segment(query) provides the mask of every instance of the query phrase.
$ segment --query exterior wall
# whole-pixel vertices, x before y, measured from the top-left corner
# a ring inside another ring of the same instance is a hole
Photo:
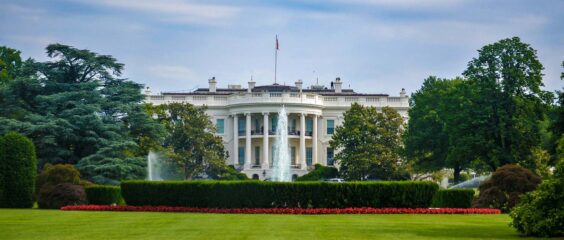
[[[146,95],[146,101],[157,105],[172,102],[184,102],[193,104],[197,106],[208,106],[207,113],[215,124],[217,119],[224,119],[224,133],[218,135],[222,137],[225,148],[230,154],[226,164],[233,165],[250,177],[256,174],[261,179],[270,178],[272,163],[272,149],[276,136],[268,134],[268,164],[254,165],[255,157],[255,147],[260,147],[260,162],[264,163],[263,154],[264,134],[251,134],[250,164],[239,164],[238,155],[238,148],[242,147],[246,150],[247,131],[238,136],[234,136],[234,116],[238,117],[240,121],[246,122],[246,114],[251,114],[251,130],[256,130],[256,122],[260,131],[264,121],[264,113],[268,114],[269,131],[273,116],[276,116],[283,104],[288,112],[289,125],[294,118],[296,123],[296,130],[301,130],[301,114],[305,114],[306,121],[317,116],[317,128],[313,130],[317,132],[317,151],[312,154],[312,165],[316,163],[327,165],[327,150],[332,135],[327,133],[327,120],[334,120],[335,128],[343,123],[343,113],[355,102],[367,106],[373,106],[379,109],[385,106],[394,107],[407,121],[408,97],[404,94],[400,97],[378,96],[364,96],[360,95],[350,96],[324,96],[312,93],[276,92],[246,93],[233,93],[232,95],[200,94],[187,93],[183,95],[176,94],[172,95]],[[300,135],[291,135],[289,141],[291,146],[296,146],[296,157],[298,164],[306,161],[301,159]],[[291,168],[293,173],[300,176],[308,172],[313,166],[306,167],[302,165]],[[313,136],[305,136],[305,147],[313,147]],[[237,140],[237,148],[234,147]]]

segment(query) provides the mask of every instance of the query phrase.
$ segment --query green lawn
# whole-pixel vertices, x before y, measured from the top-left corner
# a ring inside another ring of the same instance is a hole
[[[178,239],[298,239],[302,240],[325,239],[490,239],[519,239],[516,231],[508,225],[510,218],[506,215],[257,215],[170,213],[114,212],[87,212],[31,209],[23,210],[0,209],[0,239],[165,239],[169,240]]]

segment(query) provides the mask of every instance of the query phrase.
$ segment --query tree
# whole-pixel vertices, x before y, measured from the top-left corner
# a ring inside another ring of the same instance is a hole
[[[473,101],[474,108],[481,110],[474,112],[473,118],[476,140],[479,144],[475,145],[474,151],[482,162],[493,171],[499,166],[512,163],[525,163],[530,157],[532,148],[541,144],[538,122],[543,120],[545,110],[545,104],[551,101],[551,93],[541,90],[542,82],[542,73],[543,67],[536,55],[536,51],[527,44],[520,41],[519,37],[515,37],[484,46],[479,52],[479,56],[470,61],[467,68],[463,74],[475,90]]]
[[[29,208],[33,206],[34,202],[34,188],[36,172],[36,163],[35,148],[31,140],[20,134],[14,132],[10,132],[2,137],[0,149],[0,176],[2,176],[2,191],[0,197],[0,207],[17,208]]]
[[[163,138],[164,128],[148,116],[142,104],[144,97],[141,93],[142,85],[120,78],[124,66],[111,56],[103,55],[61,44],[50,44],[46,49],[51,61],[44,62],[26,61],[22,64],[16,78],[0,91],[0,103],[4,104],[0,111],[0,133],[10,131],[18,131],[31,138],[37,147],[40,166],[46,163],[63,163],[76,164],[86,159],[88,160],[80,164],[81,170],[96,168],[89,163],[104,162],[123,172],[116,174],[107,174],[116,177],[131,176],[130,172],[138,167],[138,161],[131,161],[131,156],[142,157]],[[94,171],[86,171],[83,177],[92,180],[98,175]],[[120,153],[108,152],[108,148],[125,151]],[[111,182],[119,181],[120,178],[105,179]],[[127,150],[122,148],[127,144]]]
[[[403,134],[404,124],[403,119],[397,111],[389,107],[385,107],[379,112],[373,107],[367,107],[354,103],[349,110],[344,113],[344,121],[342,125],[337,127],[333,136],[330,142],[330,146],[335,149],[339,150],[334,159],[340,164],[340,171],[342,176],[348,180],[365,180],[370,178],[389,179],[396,179],[400,164],[401,135]]]
[[[16,78],[17,74],[21,67],[22,63],[21,56],[20,57],[21,52],[20,51],[3,46],[0,46],[0,87],[1,87]]]
[[[458,78],[452,80],[439,78],[431,76],[425,80],[421,89],[412,94],[410,101],[409,119],[406,133],[403,140],[405,145],[404,155],[417,172],[432,172],[451,167],[454,171],[454,182],[460,182],[460,172],[471,166],[472,161],[476,158],[472,151],[475,141],[472,114],[479,109],[474,109],[471,100],[472,88],[464,79]]]
[[[561,203],[564,202],[564,158],[561,158],[555,169],[554,175],[542,182],[535,191],[530,192],[525,195],[517,206],[511,211],[510,215],[513,219],[511,225],[517,229],[520,233],[531,236],[550,237],[564,237],[564,204]]]
[[[224,148],[221,137],[214,136],[215,127],[209,117],[205,112],[206,108],[183,103],[171,103],[156,106],[150,105],[146,106],[150,115],[155,116],[165,127],[167,131],[167,135],[164,141],[163,151],[167,159],[177,164],[182,171],[185,179],[192,179],[199,176],[206,175],[211,178],[215,179],[219,178],[228,171],[225,161],[227,157],[227,153]]]

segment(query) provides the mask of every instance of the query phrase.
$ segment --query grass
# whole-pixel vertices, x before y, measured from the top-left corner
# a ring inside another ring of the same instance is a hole
[[[298,239],[302,240],[325,239],[516,239],[520,238],[514,229],[508,226],[510,219],[507,215],[253,215],[221,214],[167,213],[126,212],[95,212],[23,209],[0,209],[0,239],[168,239]]]

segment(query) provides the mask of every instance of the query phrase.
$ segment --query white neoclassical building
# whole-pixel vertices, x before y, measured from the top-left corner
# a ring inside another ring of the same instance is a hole
[[[407,117],[408,103],[408,97],[403,89],[398,96],[391,96],[384,94],[357,93],[351,89],[343,89],[341,79],[337,78],[330,86],[316,85],[304,88],[301,80],[296,81],[295,86],[281,85],[277,84],[261,86],[256,86],[255,81],[250,81],[247,88],[243,88],[239,85],[230,85],[226,88],[218,88],[216,79],[209,79],[209,88],[200,88],[191,92],[164,92],[154,96],[147,89],[146,94],[146,101],[155,104],[160,104],[174,102],[184,102],[199,106],[207,105],[207,112],[217,127],[217,135],[222,137],[225,147],[229,152],[228,164],[245,173],[248,177],[262,179],[270,179],[273,159],[273,147],[276,136],[277,115],[283,104],[288,114],[288,129],[293,176],[300,176],[306,174],[315,164],[334,165],[333,157],[336,152],[328,145],[336,126],[340,125],[343,120],[343,114],[354,102],[364,105],[379,108],[390,106],[397,110],[403,117]]]

